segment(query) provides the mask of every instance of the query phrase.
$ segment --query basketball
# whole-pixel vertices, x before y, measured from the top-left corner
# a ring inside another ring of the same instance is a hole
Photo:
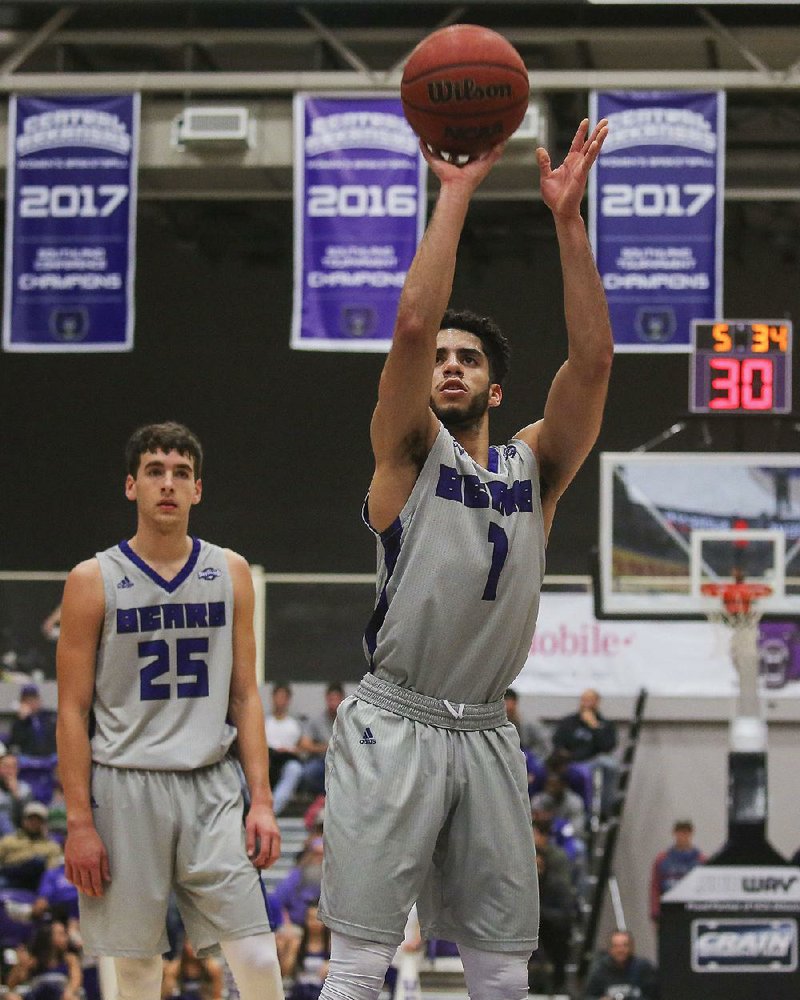
[[[423,40],[412,52],[406,64],[401,81],[401,100],[405,116],[414,132],[435,151],[458,155],[475,156],[504,141],[516,130],[525,115],[529,100],[529,78],[524,62],[516,50],[504,37],[490,29],[468,24],[457,24],[438,30]]]

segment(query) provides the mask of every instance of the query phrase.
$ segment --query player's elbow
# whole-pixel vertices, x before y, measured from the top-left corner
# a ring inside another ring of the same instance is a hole
[[[604,399],[609,384],[613,358],[613,349],[606,352],[604,348],[602,351],[570,354],[567,365],[570,377],[585,392],[591,393],[593,398],[597,396]]]
[[[604,341],[597,353],[595,363],[598,370],[607,380],[610,374],[614,358],[614,347],[613,340]]]
[[[88,727],[92,704],[91,693],[87,694],[82,691],[74,693],[68,692],[63,689],[59,692],[58,710],[56,716],[56,730],[70,730],[76,728],[84,728]]]
[[[614,349],[613,342],[610,342],[594,345],[589,349],[569,358],[578,368],[582,379],[593,384],[605,384],[609,380],[614,357]]]
[[[426,343],[430,340],[432,333],[430,311],[425,302],[406,301],[402,303],[398,311],[393,336],[393,342],[401,341],[406,344]]]

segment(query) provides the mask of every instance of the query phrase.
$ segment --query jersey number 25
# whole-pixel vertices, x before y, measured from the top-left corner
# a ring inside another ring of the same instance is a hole
[[[192,698],[207,697],[209,693],[208,663],[198,655],[208,653],[209,641],[207,637],[177,638],[175,645],[175,658],[177,678],[177,698]],[[141,701],[166,700],[171,697],[172,685],[171,678],[164,681],[157,680],[171,674],[171,648],[165,639],[158,639],[138,643],[139,658],[153,657],[140,669],[140,697]]]

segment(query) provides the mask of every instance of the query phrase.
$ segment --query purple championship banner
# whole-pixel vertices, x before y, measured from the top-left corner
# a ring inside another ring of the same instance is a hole
[[[294,104],[295,162],[294,195],[294,294],[291,346],[298,349],[349,351],[389,351],[399,296],[424,228],[426,213],[426,164],[420,152],[417,139],[404,117],[399,97],[331,96],[296,94]]]
[[[590,237],[609,305],[616,352],[688,352],[691,348],[691,320],[722,315],[722,276],[724,189],[725,93],[667,92],[593,92],[590,96],[591,122],[609,118],[609,134],[590,178],[589,195]]]
[[[3,317],[3,348],[10,352],[103,352],[131,350],[133,343],[137,153],[140,103],[138,94],[114,96],[12,97],[9,103],[9,135]]]

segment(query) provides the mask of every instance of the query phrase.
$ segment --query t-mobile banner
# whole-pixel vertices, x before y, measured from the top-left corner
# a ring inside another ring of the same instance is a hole
[[[10,352],[90,352],[131,350],[133,342],[137,147],[139,122],[139,95],[113,96],[14,97],[10,99],[3,321],[3,346]]]
[[[521,693],[544,695],[577,695],[588,687],[597,688],[605,695],[633,696],[643,687],[655,696],[732,697],[738,689],[738,680],[730,652],[730,636],[725,628],[704,622],[684,621],[595,621],[591,596],[586,594],[557,594],[544,592],[542,596],[536,630],[527,660],[513,687]]]
[[[609,133],[590,180],[589,197],[590,235],[609,305],[617,352],[689,352],[692,319],[712,319],[722,315],[722,278],[724,183],[725,93],[593,92],[590,98],[591,121],[609,118]]]
[[[386,351],[390,348],[399,295],[424,228],[426,164],[418,148],[418,141],[405,120],[399,97],[331,97],[297,94],[294,103],[295,158],[294,295],[291,347],[302,349],[349,351]]]

